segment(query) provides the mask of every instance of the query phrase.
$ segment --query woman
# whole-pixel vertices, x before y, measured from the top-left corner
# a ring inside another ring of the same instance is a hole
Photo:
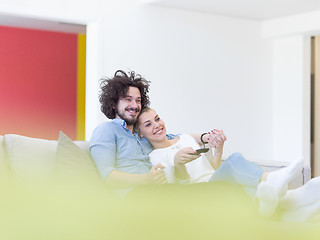
[[[203,140],[198,136],[184,134],[170,140],[166,138],[166,130],[165,123],[153,109],[146,108],[141,111],[136,124],[136,129],[141,137],[144,137],[153,145],[154,149],[149,155],[151,163],[154,165],[160,163],[165,167],[166,174],[169,182],[194,183],[212,181],[226,181],[235,184],[241,185],[248,194],[259,199],[260,209],[260,213],[265,216],[271,216],[278,204],[279,199],[285,195],[288,183],[298,172],[302,170],[303,162],[302,160],[294,162],[286,168],[271,172],[264,172],[256,163],[248,161],[243,158],[241,154],[233,154],[220,165],[224,142],[227,140],[222,130],[214,130],[203,136]],[[210,147],[214,149],[212,155],[212,149],[204,155],[197,154],[195,150],[199,148],[202,141],[209,143]]]

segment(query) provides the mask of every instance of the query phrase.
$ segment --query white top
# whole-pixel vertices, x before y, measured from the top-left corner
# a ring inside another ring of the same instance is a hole
[[[183,135],[179,135],[179,140],[173,145],[169,147],[154,150],[149,154],[150,160],[153,165],[160,163],[165,167],[164,171],[165,171],[169,183],[173,183],[176,182],[174,175],[174,157],[177,152],[182,148],[191,147],[195,150],[200,148],[200,146],[194,138],[190,135],[186,134],[181,134]],[[185,165],[188,172],[190,176],[190,183],[208,182],[215,170],[211,165],[205,155],[202,153],[200,157],[186,164]]]

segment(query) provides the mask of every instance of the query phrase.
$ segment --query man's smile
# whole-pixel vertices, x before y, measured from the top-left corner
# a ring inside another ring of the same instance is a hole
[[[132,108],[127,108],[126,111],[131,115],[138,115],[136,114],[140,111],[136,108],[137,109]]]

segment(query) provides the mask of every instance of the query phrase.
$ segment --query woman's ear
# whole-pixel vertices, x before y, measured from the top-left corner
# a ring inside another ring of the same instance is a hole
[[[142,138],[144,136],[141,134],[138,135]]]

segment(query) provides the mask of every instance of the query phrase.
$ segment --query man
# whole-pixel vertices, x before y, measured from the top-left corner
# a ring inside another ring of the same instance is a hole
[[[128,76],[123,70],[118,70],[111,79],[108,78],[102,79],[99,100],[101,104],[101,110],[109,119],[113,119],[112,121],[103,123],[97,127],[94,131],[90,141],[90,151],[97,168],[100,174],[107,184],[121,188],[128,188],[141,185],[150,184],[163,184],[167,182],[165,175],[161,168],[164,168],[159,164],[154,166],[150,163],[148,155],[152,150],[152,147],[146,139],[140,137],[134,132],[133,127],[142,108],[149,105],[149,99],[148,95],[149,87],[149,82],[140,76],[131,71]]]

